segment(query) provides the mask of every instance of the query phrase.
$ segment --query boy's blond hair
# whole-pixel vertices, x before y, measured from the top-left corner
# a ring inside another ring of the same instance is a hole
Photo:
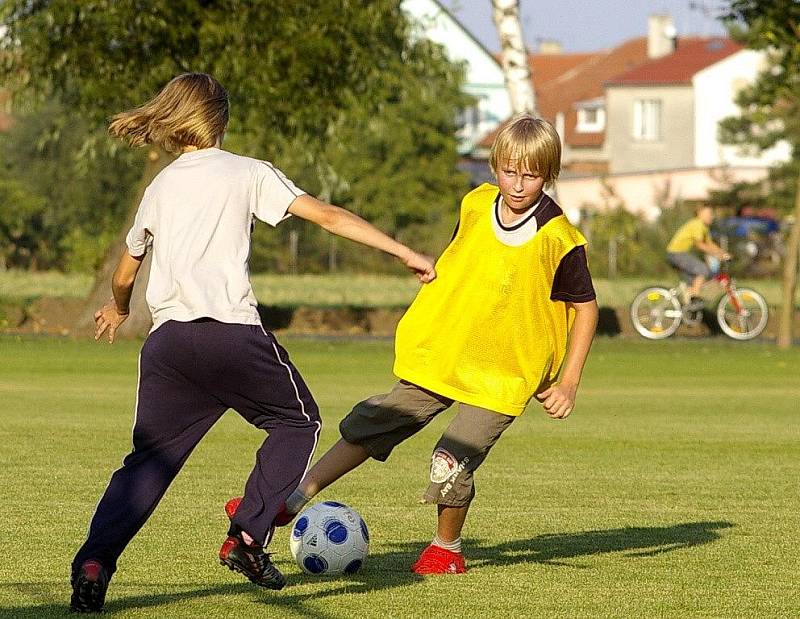
[[[186,73],[173,78],[156,96],[141,106],[115,115],[109,126],[109,133],[126,141],[133,146],[141,146],[147,144],[157,144],[169,152],[178,154],[187,146],[194,146],[199,149],[212,147],[220,140],[227,126],[229,115],[229,102],[227,92],[217,80],[205,73]]]
[[[499,169],[510,163],[516,165],[523,164],[532,172],[543,178],[546,183],[552,183],[559,176],[561,161],[561,141],[554,127],[548,122],[526,113],[522,113],[514,116],[506,122],[497,135],[491,148],[489,161],[492,171],[496,176]]]

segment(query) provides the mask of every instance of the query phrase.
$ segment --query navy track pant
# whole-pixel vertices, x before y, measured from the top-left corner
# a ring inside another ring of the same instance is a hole
[[[231,534],[243,529],[259,542],[267,543],[272,523],[281,504],[296,487],[305,473],[317,443],[321,426],[318,408],[307,386],[274,336],[259,325],[228,324],[206,319],[191,322],[168,321],[148,336],[141,351],[132,451],[113,475],[91,521],[87,539],[72,562],[75,570],[87,559],[98,559],[112,574],[116,569],[116,561],[126,546],[147,520],[196,445],[228,408],[234,409],[253,425],[267,432],[268,436],[257,452],[255,466],[246,483],[244,497],[231,526]]]

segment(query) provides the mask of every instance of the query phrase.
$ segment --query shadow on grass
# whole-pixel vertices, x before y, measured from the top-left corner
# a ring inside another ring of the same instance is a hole
[[[246,595],[260,592],[253,586],[245,582],[233,584],[225,584],[199,589],[189,589],[185,591],[148,595],[140,595],[118,598],[114,598],[114,579],[109,589],[110,597],[105,607],[105,615],[130,609],[144,609],[182,601],[222,595]],[[57,605],[53,603],[24,607],[0,608],[0,619],[31,619],[45,617],[76,617],[69,610],[69,584],[65,581],[50,581],[37,584],[25,583],[0,583],[0,592],[33,597],[51,597],[54,591],[64,592],[64,602]]]
[[[707,544],[720,538],[720,530],[734,527],[733,523],[722,521],[711,521],[679,524],[661,527],[636,527],[541,535],[529,540],[519,540],[492,546],[478,546],[469,550],[469,558],[474,565],[495,565],[500,566],[530,562],[553,565],[569,565],[562,560],[615,552],[620,552],[631,558],[649,557],[676,550]]]
[[[482,567],[495,566],[499,567],[531,563],[577,567],[566,560],[608,553],[624,553],[627,558],[639,559],[714,542],[721,537],[720,531],[736,526],[726,520],[684,523],[660,527],[633,527],[542,535],[526,540],[517,540],[488,546],[477,540],[467,540],[465,544],[468,563],[473,574],[479,574]],[[357,574],[343,579],[320,579],[297,574],[289,576],[287,588],[280,592],[262,591],[247,583],[229,584],[171,593],[115,598],[113,591],[106,607],[107,614],[133,609],[157,607],[177,602],[223,595],[239,596],[247,595],[253,602],[314,619],[334,619],[336,612],[328,613],[308,606],[307,602],[315,603],[322,599],[408,586],[423,579],[408,568],[428,541],[415,541],[390,545],[390,551],[371,555],[364,569]],[[0,618],[37,618],[51,616],[68,616],[66,598],[63,603],[0,609]],[[65,585],[52,583],[2,583],[0,591],[30,597],[49,597],[55,588]]]

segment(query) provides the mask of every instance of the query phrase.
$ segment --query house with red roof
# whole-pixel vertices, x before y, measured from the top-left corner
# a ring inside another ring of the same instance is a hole
[[[588,53],[564,54],[557,48],[530,54],[529,59],[537,102],[537,114],[553,123],[562,138],[562,174],[569,176],[575,174],[602,174],[608,172],[608,156],[604,147],[607,117],[604,87],[605,82],[619,74],[633,69],[672,52],[673,36],[672,19],[668,16],[657,15],[650,18],[648,36],[631,39],[609,49]],[[481,140],[473,154],[477,157],[485,157],[498,130],[493,130]]]
[[[548,41],[541,44],[538,52],[529,55],[539,115],[554,123],[565,141],[565,169],[595,170],[606,171],[607,162],[602,150],[604,128],[603,81],[671,50],[661,31],[653,31],[658,37],[643,37],[625,42],[611,49],[588,53],[563,53],[557,43]],[[473,97],[474,103],[459,116],[457,132],[460,151],[465,156],[464,166],[471,169],[475,183],[489,178],[485,160],[499,125],[512,114],[499,55],[490,53],[439,0],[403,0],[402,7],[412,22],[412,36],[424,37],[442,46],[450,59],[463,64],[465,72],[464,91]]]
[[[609,172],[614,174],[722,166],[768,166],[782,159],[784,155],[781,147],[757,157],[742,153],[736,148],[720,144],[718,137],[718,122],[724,118],[738,113],[735,98],[739,90],[753,80],[761,67],[763,56],[724,37],[710,37],[680,43],[673,53],[620,74],[605,82],[605,103],[609,120],[606,132]]]
[[[613,76],[646,63],[651,57],[648,51],[648,38],[642,37],[627,41],[610,49],[588,54],[570,56],[584,57],[582,61],[566,71],[560,72],[551,77],[553,64],[557,66],[563,63],[562,58],[539,54],[531,54],[531,64],[537,96],[538,114],[553,123],[562,137],[563,165],[565,173],[604,173],[607,169],[607,157],[603,149],[607,116],[604,101],[603,83]]]
[[[754,80],[766,61],[763,53],[747,49],[725,37],[677,37],[670,15],[650,16],[647,37],[631,39],[609,50],[588,54],[531,54],[530,59],[539,115],[553,123],[562,137],[562,172],[555,189],[560,203],[574,220],[582,209],[621,207],[653,217],[677,200],[704,202],[711,191],[737,181],[756,181],[764,178],[773,164],[790,159],[789,145],[785,143],[761,154],[743,152],[737,147],[719,143],[718,126],[721,119],[739,114],[735,95]],[[478,169],[477,161],[485,160],[498,128],[480,139],[472,153],[472,170]],[[483,180],[489,180],[486,168]]]
[[[738,181],[754,182],[765,177],[770,167],[791,157],[788,143],[782,143],[763,153],[743,152],[739,147],[722,144],[718,136],[719,122],[725,117],[738,115],[739,109],[735,102],[738,92],[753,81],[764,66],[765,58],[762,52],[747,49],[725,37],[678,39],[673,52],[620,73],[604,81],[602,98],[606,121],[601,151],[607,162],[606,174],[565,174],[558,184],[559,200],[573,208],[623,205],[627,209],[652,218],[677,200],[704,202],[711,191]]]

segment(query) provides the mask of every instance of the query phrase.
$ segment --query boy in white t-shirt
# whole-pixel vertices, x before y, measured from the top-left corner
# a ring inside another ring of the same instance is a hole
[[[426,283],[436,277],[432,261],[388,237],[354,214],[307,195],[270,164],[219,149],[228,119],[228,97],[223,87],[208,74],[190,73],[176,77],[147,104],[114,117],[109,131],[133,145],[158,144],[180,156],[163,170],[147,188],[127,239],[128,253],[122,257],[113,278],[113,299],[95,314],[97,340],[106,333],[111,343],[128,314],[131,291],[144,254],[151,249],[153,257],[146,297],[153,316],[153,327],[141,350],[132,451],[112,477],[92,519],[87,539],[72,562],[72,609],[83,613],[102,610],[108,584],[123,550],[150,515],[197,443],[229,407],[234,409],[252,424],[268,432],[245,488],[244,497],[220,551],[220,562],[261,586],[280,590],[286,582],[263,549],[272,536],[274,516],[305,473],[318,440],[321,424],[317,406],[304,381],[274,336],[262,328],[248,275],[251,228],[256,218],[274,226],[291,214],[319,224],[328,231],[397,256]]]

